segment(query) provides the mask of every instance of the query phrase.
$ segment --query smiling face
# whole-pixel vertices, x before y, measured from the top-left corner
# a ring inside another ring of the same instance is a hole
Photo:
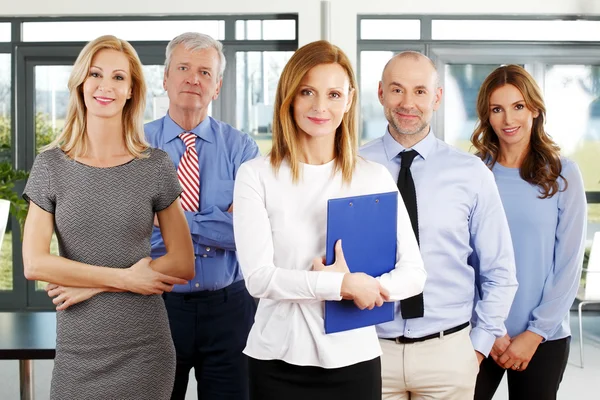
[[[414,56],[397,56],[389,62],[384,71],[378,90],[379,99],[384,108],[384,113],[389,125],[390,132],[395,138],[401,135],[418,135],[424,137],[429,131],[433,113],[440,105],[443,90],[437,86],[437,73],[429,60],[424,57]]]
[[[302,80],[292,104],[294,119],[300,133],[313,137],[321,137],[335,134],[342,121],[344,115],[349,109],[352,102],[353,91],[350,90],[350,80],[343,67],[335,63],[317,65],[308,71]]]
[[[502,146],[518,144],[528,144],[531,139],[533,120],[538,117],[539,112],[530,110],[527,106],[521,92],[514,86],[509,83],[494,90],[490,96],[489,105],[490,110],[489,121]]]
[[[127,100],[131,98],[131,86],[132,82],[130,74],[130,66],[127,57],[122,53],[118,51],[109,49],[105,49],[97,52],[92,60],[89,71],[88,76],[83,84],[83,90],[84,100],[88,115],[103,118],[109,118],[120,117]]]
[[[169,100],[169,112],[171,116],[184,112],[197,112],[202,114],[202,119],[207,115],[209,104],[218,97],[222,81],[219,75],[219,54],[215,48],[207,48],[195,51],[187,50],[183,44],[178,44],[172,52],[169,67],[165,72],[163,85],[168,94]]]

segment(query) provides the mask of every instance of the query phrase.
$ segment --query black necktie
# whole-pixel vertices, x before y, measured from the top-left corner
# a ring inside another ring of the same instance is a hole
[[[414,150],[400,152],[401,160],[401,167],[397,183],[398,188],[406,207],[417,242],[419,244],[418,216],[417,211],[417,200],[415,187],[410,168],[414,158],[419,154]],[[407,319],[423,317],[424,313],[423,292],[417,295],[400,301],[401,312],[403,319]]]

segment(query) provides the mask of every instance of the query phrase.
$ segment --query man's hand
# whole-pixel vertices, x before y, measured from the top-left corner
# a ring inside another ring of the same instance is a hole
[[[498,363],[498,360],[506,350],[509,346],[511,342],[511,337],[507,334],[504,336],[496,339],[490,353],[490,357],[496,362]]]
[[[228,209],[227,212],[229,213],[233,213],[233,202]]]
[[[526,369],[530,361],[543,339],[541,336],[530,331],[527,330],[522,333],[512,338],[511,343],[506,350],[498,360],[497,363],[506,369],[511,368],[516,371],[522,371]]]

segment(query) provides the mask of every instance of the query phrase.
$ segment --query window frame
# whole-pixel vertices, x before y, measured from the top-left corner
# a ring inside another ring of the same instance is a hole
[[[600,16],[546,15],[526,15],[520,16],[502,15],[382,15],[362,14],[357,16],[357,75],[360,83],[360,65],[363,51],[387,51],[398,52],[408,50],[420,51],[432,59],[439,71],[443,71],[444,66],[449,63],[497,63],[504,64],[511,63],[524,64],[543,87],[543,63],[564,64],[600,64],[600,41],[493,41],[451,40],[432,40],[432,21],[437,19],[450,20],[479,20],[483,19],[500,20],[580,20],[600,21]],[[367,40],[361,38],[361,22],[365,19],[421,19],[421,40]],[[435,114],[431,124],[436,136],[444,141],[444,102]],[[600,204],[600,191],[586,191],[587,204]],[[440,72],[440,84],[444,87],[444,74]]]
[[[11,22],[11,42],[0,42],[0,53],[11,53],[11,154],[13,166],[20,169],[30,170],[35,156],[35,129],[34,110],[35,92],[34,69],[36,65],[72,65],[80,51],[87,42],[22,42],[22,24],[28,22],[109,21],[131,21],[152,20],[161,21],[184,20],[223,20],[225,25],[225,39],[220,41],[223,45],[227,63],[223,79],[224,84],[218,99],[213,102],[212,113],[214,117],[235,126],[236,122],[236,107],[228,107],[224,104],[236,104],[236,51],[295,51],[298,47],[298,14],[293,14],[211,15],[159,16],[154,17],[144,16],[68,17],[40,17],[0,18],[0,22]],[[35,291],[35,282],[25,280],[21,251],[21,234],[16,219],[11,216],[13,259],[13,289],[9,291],[0,291],[0,311],[53,310],[54,306],[44,292]],[[295,21],[295,40],[235,40],[235,24],[237,20],[274,20],[277,19],[291,19]],[[165,51],[168,41],[130,41],[144,64],[164,64]],[[26,182],[18,182],[15,186],[15,191],[21,196]]]

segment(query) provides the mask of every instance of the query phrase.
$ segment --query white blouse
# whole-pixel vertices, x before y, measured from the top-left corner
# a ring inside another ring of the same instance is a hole
[[[269,157],[262,157],[245,162],[240,168],[235,181],[233,220],[238,259],[250,294],[261,299],[244,353],[255,359],[268,360],[278,359],[299,366],[317,366],[325,368],[338,368],[373,359],[382,354],[374,326],[330,334],[324,333],[324,300],[339,300],[344,273],[312,271],[312,260],[316,257],[325,257],[326,243],[327,199],[396,191],[396,185],[387,169],[381,165],[359,158],[350,185],[344,184],[339,170],[333,175],[334,161],[321,165],[301,164],[301,179],[297,184],[292,183],[290,166],[284,161],[276,175],[270,164]],[[397,253],[395,269],[378,278],[395,301],[413,296],[423,291],[426,275],[418,247],[404,203],[398,201]]]

